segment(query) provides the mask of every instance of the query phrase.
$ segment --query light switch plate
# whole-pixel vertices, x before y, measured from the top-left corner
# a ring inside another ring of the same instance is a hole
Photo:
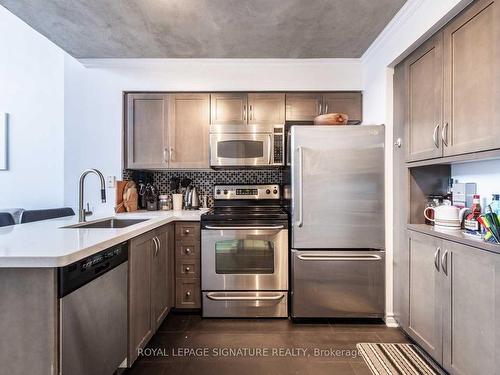
[[[8,170],[8,117],[7,113],[0,113],[0,170]]]
[[[106,179],[106,187],[109,188],[115,188],[116,180],[116,176],[107,176]]]

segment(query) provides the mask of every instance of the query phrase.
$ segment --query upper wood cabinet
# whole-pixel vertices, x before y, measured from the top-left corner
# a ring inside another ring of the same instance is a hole
[[[498,1],[490,0],[479,0],[450,22],[444,29],[444,61],[445,65],[444,86],[444,117],[445,127],[443,132],[444,154],[445,156],[492,149],[500,147],[500,5]]]
[[[336,93],[323,94],[323,113],[344,113],[348,115],[349,121],[361,122],[362,118],[362,96],[360,92],[334,92]]]
[[[168,99],[168,95],[160,94],[127,94],[126,100],[127,106],[126,112],[125,151],[126,165],[128,168],[143,169],[160,169],[168,167],[167,151],[168,145],[167,125]]]
[[[491,150],[500,148],[500,58],[500,4],[494,0],[478,0],[473,3],[409,56],[405,61],[406,74],[408,117],[407,122],[407,162]]]
[[[314,118],[322,113],[322,104],[323,98],[322,94],[314,93],[286,93],[286,121],[312,121]]]
[[[349,116],[349,120],[355,122],[362,122],[362,94],[359,92],[333,92],[329,93],[292,93],[286,94],[286,121],[313,121],[316,116],[328,113],[345,113]]]
[[[168,122],[169,146],[169,168],[209,168],[209,127],[210,123],[209,106],[209,94],[171,94],[169,98],[169,118]]]
[[[211,124],[218,125],[243,125],[247,124],[248,118],[248,99],[246,93],[213,93],[211,96]]]
[[[442,156],[441,139],[443,89],[443,50],[442,33],[438,33],[426,42],[410,55],[405,64],[407,99],[407,136],[406,145],[407,155],[406,160],[411,161],[427,159]]]
[[[275,93],[250,93],[248,96],[248,124],[283,124],[285,121],[285,94]]]

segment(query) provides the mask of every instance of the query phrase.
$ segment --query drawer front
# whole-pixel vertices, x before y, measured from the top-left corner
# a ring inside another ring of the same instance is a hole
[[[176,308],[200,308],[201,304],[200,300],[201,296],[199,279],[193,278],[176,278]]]
[[[288,298],[286,290],[281,292],[203,292],[203,317],[245,317],[249,318],[266,317],[281,317],[286,318],[288,315]]]
[[[354,318],[383,317],[385,304],[385,253],[381,251],[302,251],[292,250],[292,317],[303,318],[353,317]]]
[[[176,242],[176,259],[182,259],[180,258],[191,259],[200,259],[200,243],[196,241],[186,239],[184,240]]]
[[[200,223],[196,222],[188,222],[184,223],[176,223],[176,239],[177,241],[185,239],[195,239],[199,240],[200,236]]]
[[[176,261],[176,276],[179,278],[195,278],[200,279],[200,261],[197,259],[181,259]]]

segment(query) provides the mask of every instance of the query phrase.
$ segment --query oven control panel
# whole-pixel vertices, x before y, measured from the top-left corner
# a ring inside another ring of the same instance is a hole
[[[263,199],[280,199],[280,186],[276,184],[270,184],[268,185],[216,185],[214,188],[214,198],[218,200],[240,200]]]

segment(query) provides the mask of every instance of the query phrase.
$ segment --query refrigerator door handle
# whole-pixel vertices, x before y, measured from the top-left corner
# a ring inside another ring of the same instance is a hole
[[[303,147],[300,146],[297,148],[298,152],[298,179],[299,191],[298,196],[297,215],[298,219],[297,222],[297,226],[302,228],[303,224]]]
[[[382,257],[378,255],[351,255],[347,256],[343,255],[330,255],[310,254],[306,255],[302,254],[297,256],[299,260],[308,261],[378,261],[382,259]]]

